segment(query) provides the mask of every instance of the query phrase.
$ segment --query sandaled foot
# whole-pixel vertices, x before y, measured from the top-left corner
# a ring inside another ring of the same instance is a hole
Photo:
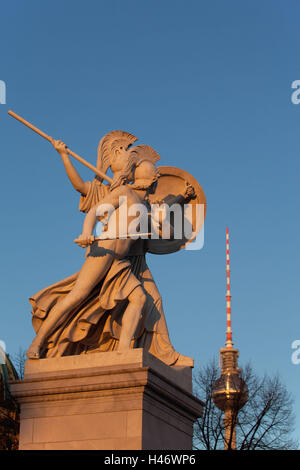
[[[29,360],[30,359],[40,359],[39,348],[33,345],[31,345],[26,354]]]
[[[116,350],[117,354],[123,354],[128,352],[129,350],[130,352],[130,348],[121,348]]]
[[[194,359],[191,358],[187,356],[183,355],[180,354],[177,360],[173,365],[176,366],[193,367],[194,365]]]

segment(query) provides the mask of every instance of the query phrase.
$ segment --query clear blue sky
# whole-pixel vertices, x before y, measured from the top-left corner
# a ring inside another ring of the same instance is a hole
[[[72,241],[80,233],[83,216],[78,210],[78,197],[67,179],[59,156],[48,143],[7,115],[8,109],[12,109],[54,137],[63,139],[74,150],[95,165],[98,141],[106,133],[115,129],[128,130],[156,149],[162,157],[162,164],[180,167],[196,176],[206,193],[208,208],[205,230],[205,247],[200,251],[188,251],[166,256],[148,255],[148,261],[163,297],[170,335],[175,349],[196,359],[196,366],[206,363],[224,345],[226,312],[225,231],[229,225],[231,242],[232,313],[234,344],[239,348],[241,364],[250,360],[258,372],[279,373],[296,400],[297,436],[300,437],[300,407],[299,384],[300,367],[291,363],[291,341],[300,338],[299,265],[299,233],[300,107],[291,103],[291,83],[300,78],[300,6],[297,0],[211,1],[189,0],[57,1],[12,0],[1,4],[1,50],[0,77],[7,85],[7,105],[0,105],[0,133],[2,213],[1,248],[1,339],[6,342],[8,351],[13,354],[21,347],[27,349],[33,337],[28,297],[40,289],[78,270],[83,260],[83,252]],[[87,181],[93,174],[76,163],[75,165]]]

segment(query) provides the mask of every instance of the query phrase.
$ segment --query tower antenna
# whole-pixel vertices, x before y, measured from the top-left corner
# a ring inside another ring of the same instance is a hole
[[[232,338],[231,319],[231,303],[230,282],[230,268],[229,247],[229,230],[227,226],[226,233],[226,262],[227,284],[226,301],[227,309],[227,323],[226,338],[226,342],[225,344],[227,348],[232,348],[233,346]]]

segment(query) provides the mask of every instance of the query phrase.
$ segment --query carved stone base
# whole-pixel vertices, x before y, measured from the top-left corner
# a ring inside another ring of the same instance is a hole
[[[75,449],[120,450],[127,449],[178,449],[185,450],[192,449],[193,423],[201,415],[203,403],[192,395],[192,367],[169,367],[142,349],[134,349],[124,353],[112,352],[26,361],[25,376],[24,380],[11,382],[11,392],[21,405],[20,450]]]

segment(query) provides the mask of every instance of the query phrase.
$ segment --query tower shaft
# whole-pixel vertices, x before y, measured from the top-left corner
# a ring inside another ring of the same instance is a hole
[[[223,420],[225,429],[224,450],[236,450],[236,427],[237,413],[231,408],[229,407],[225,409],[224,417]]]

